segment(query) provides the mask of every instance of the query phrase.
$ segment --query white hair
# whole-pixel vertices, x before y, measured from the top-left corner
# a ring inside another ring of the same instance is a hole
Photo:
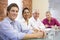
[[[40,10],[36,9],[32,11],[32,15],[33,14],[36,12],[40,13],[39,12],[39,11]]]

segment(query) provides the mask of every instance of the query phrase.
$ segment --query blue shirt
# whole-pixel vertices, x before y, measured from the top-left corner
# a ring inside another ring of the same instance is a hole
[[[6,18],[1,22],[0,23],[0,32],[5,35],[2,37],[6,36],[5,37],[11,40],[20,40],[24,38],[25,34],[30,33],[32,33],[32,31],[28,30],[23,31],[25,30],[23,30],[21,25],[19,25],[21,24],[16,21],[14,21],[10,20],[8,17]],[[14,26],[10,23],[13,22],[14,24]],[[1,36],[2,36],[2,35],[1,34]],[[5,39],[4,38],[4,40],[5,40]]]

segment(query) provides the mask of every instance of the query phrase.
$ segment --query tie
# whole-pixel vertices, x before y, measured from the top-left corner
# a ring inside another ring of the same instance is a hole
[[[9,23],[14,27],[14,22]]]
[[[14,29],[18,30],[18,28],[16,24],[14,23],[16,22],[11,22],[11,26],[12,25]]]

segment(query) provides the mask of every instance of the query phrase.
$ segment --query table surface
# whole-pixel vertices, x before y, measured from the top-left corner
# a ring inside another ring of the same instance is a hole
[[[48,33],[46,38],[40,39],[41,38],[37,39],[27,39],[30,40],[60,40],[60,29],[54,30],[56,29],[48,29],[47,33]]]

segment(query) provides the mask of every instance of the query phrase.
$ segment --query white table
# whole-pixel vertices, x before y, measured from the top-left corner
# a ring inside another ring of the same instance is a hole
[[[31,40],[60,40],[60,30],[50,29],[48,29],[46,30],[47,36],[45,39],[39,39],[41,38],[37,39],[28,39]]]

